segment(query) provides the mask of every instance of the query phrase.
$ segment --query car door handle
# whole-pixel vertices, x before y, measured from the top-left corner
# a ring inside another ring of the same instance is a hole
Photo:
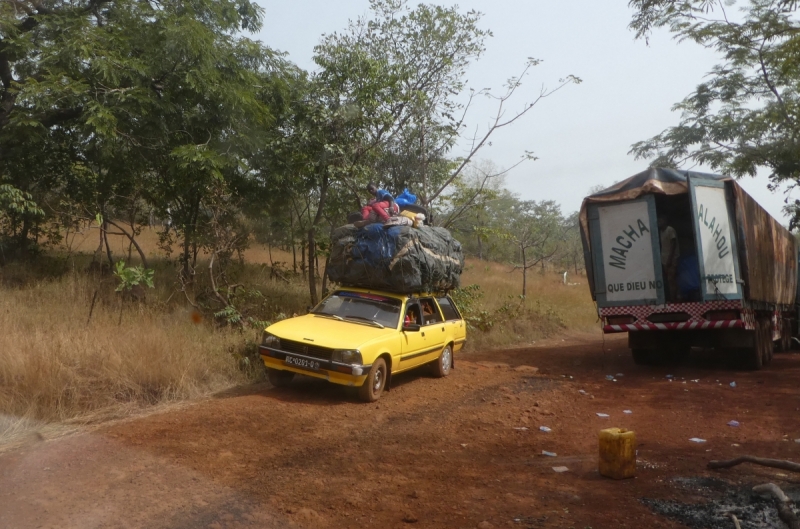
[[[425,333],[423,332],[421,332],[421,336],[424,337],[425,337]]]
[[[445,332],[445,328],[443,327],[441,328],[442,332]]]

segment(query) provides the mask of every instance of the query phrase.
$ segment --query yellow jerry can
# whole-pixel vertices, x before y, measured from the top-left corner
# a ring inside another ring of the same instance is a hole
[[[635,476],[636,468],[636,441],[635,432],[617,428],[610,428],[599,431],[599,473],[604,476],[615,479],[631,478]]]

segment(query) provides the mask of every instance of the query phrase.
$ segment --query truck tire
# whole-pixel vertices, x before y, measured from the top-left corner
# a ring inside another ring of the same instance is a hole
[[[638,348],[634,348],[630,350],[635,364],[645,366],[651,366],[657,364],[656,357],[656,351],[653,349]]]
[[[781,332],[781,336],[779,344],[779,352],[789,352],[792,348],[792,323],[791,319],[787,318],[782,318]]]
[[[754,343],[752,348],[744,350],[744,361],[746,369],[755,370],[759,370],[771,361],[773,348],[771,325],[771,319],[767,317],[760,317],[756,319],[754,334]]]

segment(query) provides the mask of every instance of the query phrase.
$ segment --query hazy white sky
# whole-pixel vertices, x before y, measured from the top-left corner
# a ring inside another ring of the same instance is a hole
[[[542,85],[552,87],[568,73],[583,78],[583,84],[568,87],[540,103],[519,122],[493,136],[493,146],[482,151],[479,156],[505,168],[514,164],[526,150],[533,151],[540,160],[527,162],[510,172],[505,185],[525,199],[559,201],[565,214],[577,209],[590,187],[600,184],[609,185],[647,168],[647,160],[635,160],[627,154],[632,143],[646,139],[677,123],[679,116],[669,110],[695,87],[715,62],[715,55],[691,43],[677,43],[666,32],[656,33],[647,45],[627,29],[631,14],[626,0],[463,0],[458,3],[462,10],[475,9],[485,14],[480,24],[495,34],[487,42],[487,52],[468,72],[468,85],[475,88],[493,87],[499,91],[505,79],[520,73],[528,56],[544,60],[530,73],[516,102],[518,107],[535,97]],[[257,0],[266,9],[263,31],[256,37],[272,48],[288,52],[289,59],[305,69],[313,69],[313,49],[322,34],[343,30],[349,21],[367,13],[369,0]],[[741,180],[740,184],[769,212],[787,223],[781,211],[785,195],[768,191],[766,177]],[[473,127],[485,127],[494,109],[487,101],[473,109],[468,123]],[[445,0],[431,2],[452,5]]]

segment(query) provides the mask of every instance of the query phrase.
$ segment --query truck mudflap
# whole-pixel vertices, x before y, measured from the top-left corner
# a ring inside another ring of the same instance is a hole
[[[642,305],[603,307],[598,310],[603,324],[604,333],[639,331],[714,329],[742,328],[750,330],[755,329],[755,316],[753,311],[744,307],[741,300],[722,300],[718,301],[673,303],[662,305]]]

